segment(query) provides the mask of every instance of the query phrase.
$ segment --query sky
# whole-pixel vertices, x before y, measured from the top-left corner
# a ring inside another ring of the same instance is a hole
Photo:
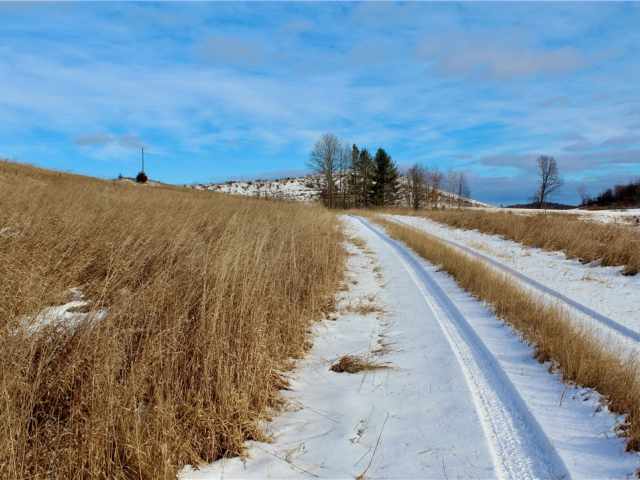
[[[555,156],[565,184],[552,200],[577,203],[580,186],[593,195],[608,186],[640,177],[640,3],[304,3],[0,3],[0,157],[50,168],[107,178],[138,173],[141,146],[145,145],[146,169],[151,178],[171,183],[211,182],[235,178],[274,177],[304,173],[312,145],[324,132],[332,132],[345,141],[374,150],[382,146],[402,168],[417,163],[443,171],[466,171],[474,198],[496,204],[528,201],[535,190],[535,158],[541,154]]]

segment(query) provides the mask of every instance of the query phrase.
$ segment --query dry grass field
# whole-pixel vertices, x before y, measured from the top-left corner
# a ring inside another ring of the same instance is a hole
[[[489,212],[472,209],[459,210],[449,209],[447,210],[427,210],[416,213],[412,211],[404,211],[400,213],[422,216],[455,228],[475,229],[483,233],[499,235],[526,245],[552,251],[562,250],[571,258],[577,258],[584,262],[600,262],[605,266],[624,266],[624,274],[637,274],[640,270],[640,234],[630,227],[617,225],[586,222],[568,215],[548,214],[522,215],[506,212]]]
[[[637,359],[631,358],[623,361],[600,342],[570,319],[561,308],[546,305],[522,288],[515,285],[511,279],[478,261],[444,244],[436,238],[416,229],[373,217],[374,221],[384,226],[390,235],[403,242],[428,261],[438,266],[451,275],[462,288],[489,305],[499,317],[517,330],[536,350],[536,357],[541,361],[551,360],[561,372],[566,381],[595,389],[604,396],[611,411],[627,415],[624,434],[628,440],[627,446],[629,450],[640,450],[640,364]]]
[[[337,218],[321,207],[243,199],[185,189],[118,184],[0,162],[0,438],[0,479],[68,479],[91,478],[169,479],[182,466],[240,453],[243,440],[262,437],[257,422],[278,404],[278,390],[285,385],[281,374],[306,348],[309,325],[329,308],[342,276],[344,255]],[[73,287],[89,302],[81,323],[45,322],[37,314],[45,308],[68,302]]]

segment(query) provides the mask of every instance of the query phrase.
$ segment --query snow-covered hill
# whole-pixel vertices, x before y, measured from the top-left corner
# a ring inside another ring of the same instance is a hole
[[[306,202],[312,202],[319,199],[321,190],[319,176],[307,176],[294,178],[290,177],[280,179],[270,180],[238,181],[228,181],[223,183],[203,184],[198,184],[193,186],[195,189],[206,190],[223,193],[261,198],[268,198]]]
[[[222,183],[200,184],[192,185],[193,188],[223,193],[261,198],[268,198],[306,202],[319,201],[321,194],[321,177],[317,175],[308,175],[301,177],[289,177],[271,180],[235,181],[227,181]],[[443,190],[439,190],[438,201],[438,206],[452,206],[460,204],[467,207],[491,207],[490,205],[468,198],[462,197]],[[405,183],[405,177],[400,177],[400,191],[398,206],[407,206],[401,191]]]

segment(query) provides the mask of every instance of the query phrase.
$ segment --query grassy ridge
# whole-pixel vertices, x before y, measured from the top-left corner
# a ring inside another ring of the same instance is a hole
[[[576,258],[586,262],[600,262],[605,266],[624,266],[625,274],[637,274],[640,270],[640,234],[630,228],[622,226],[583,221],[570,215],[554,214],[540,214],[522,215],[506,212],[489,212],[478,210],[456,210],[450,209],[445,211],[424,211],[414,215],[422,216],[455,228],[468,229],[475,229],[483,233],[499,235],[526,245],[552,251],[563,251],[571,258]]]
[[[0,400],[0,478],[174,478],[179,466],[241,452],[243,440],[261,437],[256,423],[278,400],[278,389],[284,385],[279,372],[304,351],[308,325],[329,307],[342,275],[344,253],[336,217],[323,209],[294,204],[259,201],[174,188],[125,185],[50,172],[4,162],[0,164]],[[106,318],[73,328],[49,326],[30,333],[26,326],[43,307],[64,303],[71,287],[80,287],[93,310],[108,309]]]
[[[628,440],[627,447],[631,450],[640,450],[640,363],[634,358],[622,359],[570,319],[563,310],[542,303],[525,290],[515,285],[511,278],[448,246],[436,238],[417,229],[374,217],[372,219],[384,227],[391,236],[403,242],[426,260],[439,266],[453,277],[462,288],[491,306],[497,316],[515,328],[536,350],[536,357],[541,361],[551,360],[560,370],[565,380],[587,387],[594,388],[606,398],[610,410],[627,415],[626,434]]]

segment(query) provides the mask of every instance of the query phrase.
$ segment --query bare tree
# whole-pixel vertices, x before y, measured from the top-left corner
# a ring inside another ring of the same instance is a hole
[[[341,143],[335,135],[330,133],[325,133],[321,137],[314,146],[309,158],[308,165],[313,172],[322,176],[323,180],[323,188],[325,196],[325,202],[329,208],[335,207],[335,178],[342,147]]]
[[[343,143],[338,153],[338,193],[341,194],[341,208],[348,208],[347,203],[347,196],[349,189],[349,174],[353,167],[352,164],[352,150],[348,143]]]
[[[585,184],[580,184],[577,188],[577,192],[580,197],[581,201],[581,206],[584,206],[588,204],[590,199],[590,194],[589,196],[588,190]]]
[[[445,183],[445,187],[446,191],[453,195],[447,196],[449,206],[453,206],[455,199],[456,201],[455,195],[457,194],[459,177],[457,171],[450,170],[447,174]]]
[[[456,190],[454,193],[457,195],[458,207],[459,209],[462,204],[463,200],[470,197],[470,189],[464,172],[459,172],[456,177]]]
[[[422,206],[426,196],[426,172],[425,168],[418,164],[415,164],[407,171],[406,178],[405,199],[410,207],[417,210]]]
[[[445,187],[448,192],[453,194],[449,196],[449,207],[457,203],[458,208],[463,204],[465,199],[470,197],[470,190],[465,173],[463,172],[450,171],[447,175]]]
[[[538,180],[538,187],[533,199],[537,206],[537,208],[542,208],[548,197],[558,189],[563,183],[560,177],[556,161],[553,157],[543,155],[537,158]]]
[[[440,191],[444,176],[438,170],[434,170],[429,172],[427,176],[428,190],[428,195],[431,208],[437,208],[440,194]]]

